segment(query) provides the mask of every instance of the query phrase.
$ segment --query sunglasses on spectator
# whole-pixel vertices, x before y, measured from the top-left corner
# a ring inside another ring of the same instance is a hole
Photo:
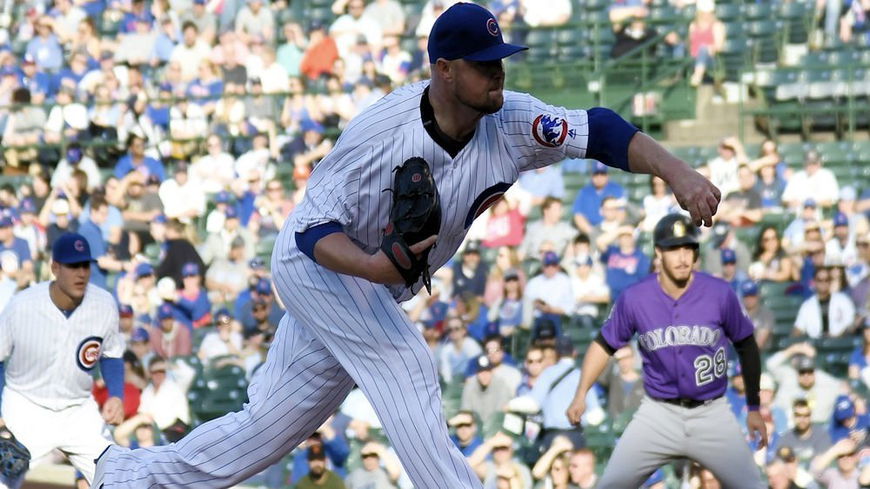
[[[459,423],[461,424],[457,424],[456,426],[457,430],[459,428],[470,427],[473,425],[470,423]]]
[[[543,358],[528,358],[524,361],[529,364],[541,363],[543,360]]]
[[[361,456],[362,458],[377,457],[378,457],[378,454],[376,453],[362,453]]]
[[[809,412],[794,412],[793,414],[795,418],[806,418],[811,416],[811,413]]]

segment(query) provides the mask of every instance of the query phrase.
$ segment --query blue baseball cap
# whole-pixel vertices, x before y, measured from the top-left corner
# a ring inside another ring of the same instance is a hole
[[[816,208],[817,204],[815,200],[811,198],[807,198],[804,202],[803,206],[805,207]]]
[[[591,171],[592,174],[605,174],[609,172],[609,167],[605,164],[599,161],[595,160],[592,166]]]
[[[173,318],[173,309],[171,305],[167,303],[164,303],[159,306],[157,313],[158,320],[170,319],[168,318]]]
[[[216,324],[225,324],[230,322],[234,318],[230,312],[227,308],[221,308],[215,312],[214,316],[214,320]]]
[[[324,126],[318,122],[307,118],[301,121],[300,127],[302,132],[313,131],[319,134],[324,134]]]
[[[89,245],[86,239],[81,234],[75,233],[65,233],[54,242],[52,249],[52,260],[58,263],[65,264],[71,264],[94,261],[91,255]]]
[[[154,221],[155,223],[164,224],[167,222],[167,217],[163,214],[158,214],[154,219]]]
[[[552,251],[547,251],[544,255],[542,261],[544,265],[556,265],[560,262],[558,254]]]
[[[231,202],[232,198],[231,194],[227,191],[219,191],[215,196],[215,202],[218,203],[226,203]]]
[[[856,414],[856,408],[854,402],[846,395],[839,395],[836,401],[834,413],[833,417],[836,422],[840,423],[852,417]]]
[[[480,62],[498,60],[527,49],[527,47],[505,43],[496,18],[489,10],[476,4],[460,2],[453,5],[440,15],[434,24],[430,33],[428,43],[429,62],[434,63],[440,58],[448,60],[462,59]]]
[[[145,276],[152,275],[154,272],[153,266],[148,263],[141,263],[136,266],[134,271],[135,277],[138,278]]]
[[[837,212],[833,219],[833,224],[836,228],[836,226],[849,226],[849,218],[845,214],[841,212]]]
[[[255,290],[258,294],[271,295],[272,293],[271,283],[269,279],[261,278],[257,283]]]
[[[144,327],[140,327],[135,330],[131,336],[131,341],[136,342],[147,342],[150,340],[150,336],[148,332]]]
[[[29,198],[25,198],[20,202],[18,210],[19,214],[28,213],[32,214],[36,213],[36,206],[34,200]]]
[[[3,213],[5,214],[0,215],[0,228],[7,227],[12,227],[14,223],[13,219],[9,214]]]
[[[74,165],[78,163],[83,159],[84,153],[81,147],[77,145],[70,145],[66,151],[66,158],[67,162]]]
[[[134,314],[134,312],[131,306],[132,305],[124,304],[120,304],[119,307],[119,316],[122,317],[132,317]]]
[[[735,251],[729,248],[721,249],[721,258],[722,264],[735,264],[737,260]]]
[[[267,268],[266,267],[265,261],[260,257],[253,257],[249,262],[249,268],[256,270],[263,269]]]
[[[758,286],[754,281],[746,281],[741,284],[740,289],[743,296],[751,295],[752,296],[758,295],[759,291]]]
[[[193,262],[189,262],[182,266],[182,277],[196,276],[200,276],[200,269],[197,263]]]
[[[231,219],[238,218],[238,212],[236,208],[232,206],[229,206],[225,211],[225,215],[226,219]]]

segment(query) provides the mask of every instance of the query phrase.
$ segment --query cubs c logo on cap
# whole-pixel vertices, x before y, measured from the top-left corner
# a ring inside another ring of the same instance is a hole
[[[489,33],[493,36],[498,36],[499,34],[499,28],[497,23],[495,19],[491,18],[487,20],[486,24],[486,28]]]
[[[559,117],[541,114],[534,121],[532,127],[532,135],[538,144],[546,147],[555,148],[561,146],[570,132],[567,121]]]
[[[680,221],[676,221],[673,227],[673,231],[674,237],[679,238],[683,238],[686,234],[686,229],[684,223]]]
[[[79,368],[87,372],[93,369],[100,357],[103,337],[92,336],[83,340],[78,346],[76,350],[76,361]]]
[[[76,251],[83,252],[84,250],[84,244],[82,240],[76,240],[73,245]]]

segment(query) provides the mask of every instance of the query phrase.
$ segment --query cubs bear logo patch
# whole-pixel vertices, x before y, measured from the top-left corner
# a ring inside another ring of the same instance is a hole
[[[553,148],[561,146],[564,142],[571,131],[569,129],[567,121],[559,117],[542,114],[536,117],[532,125],[532,135],[536,142],[542,146]]]

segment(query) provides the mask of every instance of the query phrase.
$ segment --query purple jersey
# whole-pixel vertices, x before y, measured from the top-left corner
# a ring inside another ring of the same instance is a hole
[[[712,399],[723,395],[727,384],[727,340],[737,342],[746,338],[753,333],[753,325],[743,311],[735,294],[726,282],[704,273],[694,272],[693,282],[679,299],[675,300],[664,292],[654,274],[627,289],[618,299],[602,329],[602,334],[608,345],[615,349],[625,346],[637,332],[643,363],[644,383],[647,394],[655,398],[686,398],[700,400]]]

